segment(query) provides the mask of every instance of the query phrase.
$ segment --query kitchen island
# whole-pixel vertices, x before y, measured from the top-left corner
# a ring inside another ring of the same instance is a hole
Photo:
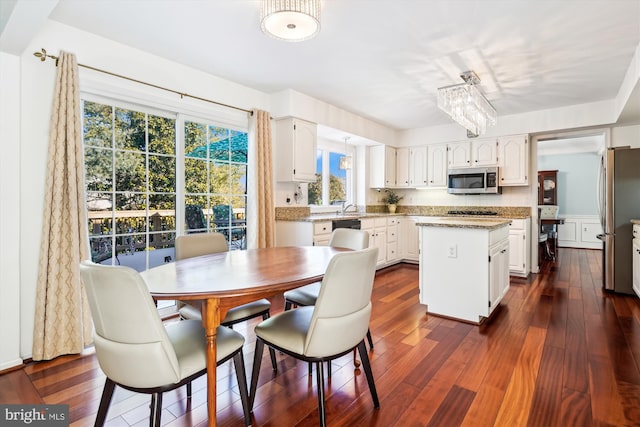
[[[420,230],[420,302],[426,305],[428,313],[476,324],[480,324],[492,314],[509,287],[509,220],[490,219],[434,217],[421,219],[417,224]]]

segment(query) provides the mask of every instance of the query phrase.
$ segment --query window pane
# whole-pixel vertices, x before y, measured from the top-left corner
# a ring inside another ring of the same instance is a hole
[[[175,195],[163,194],[149,194],[149,209],[150,225],[149,232],[158,231],[175,230]]]
[[[229,178],[231,187],[230,190],[231,194],[246,194],[247,188],[247,181],[246,183],[247,175],[247,166],[245,165],[231,164],[229,170]]]
[[[87,190],[92,191],[112,191],[113,179],[113,150],[109,149],[85,148],[85,166],[86,170],[85,177],[85,182]]]
[[[185,156],[190,157],[207,158],[206,128],[205,125],[193,122],[185,122],[185,142],[184,140],[185,148]]]
[[[115,108],[115,137],[116,147],[122,149],[141,151],[146,151],[146,115],[145,113],[117,108]]]
[[[216,194],[225,194],[229,193],[230,189],[230,166],[228,163],[210,162],[210,185],[209,192]]]
[[[88,227],[90,236],[99,235],[107,235],[112,233],[112,207],[113,205],[111,195],[110,193],[105,193],[87,192]]]
[[[207,164],[206,160],[187,158],[184,160],[185,178],[185,192],[190,193],[206,193],[208,189],[207,180]]]
[[[175,120],[173,119],[150,115],[148,128],[149,136],[149,152],[164,154],[175,155]]]
[[[139,192],[146,191],[146,172],[145,155],[140,153],[136,153],[125,151],[116,151],[115,157],[116,167],[116,191],[126,191],[131,192],[135,191]]]
[[[175,192],[175,157],[163,156],[149,155],[149,191],[158,192]]]
[[[83,105],[84,106],[83,125],[83,137],[85,146],[108,147],[112,147],[113,139],[112,126],[113,110],[111,106],[85,101]]]
[[[329,155],[330,172],[329,181],[329,204],[343,204],[346,200],[346,170],[340,169],[339,166],[340,159],[345,155],[341,153],[330,152]]]
[[[188,233],[207,231],[207,220],[205,214],[207,206],[207,196],[189,196],[185,198],[185,232]]]
[[[317,150],[316,165],[316,181],[308,184],[308,203],[311,205],[322,205],[322,156],[323,150]]]
[[[226,161],[229,161],[230,157],[229,153],[230,151],[229,129],[213,126],[209,126],[209,155],[211,159]]]
[[[230,139],[231,161],[241,163],[247,163],[248,159],[248,137],[247,133],[235,131],[231,131],[230,135]]]

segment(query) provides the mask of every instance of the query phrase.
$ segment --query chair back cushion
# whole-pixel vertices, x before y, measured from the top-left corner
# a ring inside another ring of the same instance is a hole
[[[369,247],[369,232],[362,230],[343,228],[333,230],[328,246],[346,248],[354,250],[361,250]]]
[[[335,255],[331,260],[325,273],[313,313],[306,339],[304,355],[311,357],[321,357],[337,354],[355,347],[364,337],[368,329],[371,312],[371,296],[374,279],[378,248],[370,248],[358,251],[341,253]]]
[[[83,260],[80,266],[82,280],[85,287],[95,329],[94,337],[96,353],[101,367],[107,377],[118,383],[134,387],[149,388],[175,383],[181,381],[180,370],[176,354],[148,289],[138,272],[128,267],[118,266],[106,266]]]
[[[185,235],[177,237],[175,243],[175,252],[177,260],[221,252],[226,252],[228,249],[226,238],[223,234],[215,232],[216,233],[206,233]]]

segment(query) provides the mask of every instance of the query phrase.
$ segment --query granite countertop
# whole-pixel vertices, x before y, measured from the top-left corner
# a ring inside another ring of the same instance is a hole
[[[388,213],[385,206],[359,206],[359,212],[349,211],[343,215],[337,211],[312,214],[309,206],[276,207],[276,221],[316,222],[343,219],[360,219],[376,217],[405,216],[416,217],[419,221],[423,218],[438,218],[496,220],[526,219],[531,217],[531,209],[527,207],[481,207],[469,206],[465,207],[453,206],[408,206],[400,205],[396,213]],[[479,215],[448,214],[453,210],[482,211],[490,211],[496,215]]]
[[[405,214],[401,214],[379,213],[362,213],[350,212],[345,214],[332,213],[316,214],[312,214],[305,217],[291,218],[279,218],[278,221],[288,221],[311,222],[316,222],[337,220],[350,219],[360,219],[376,217],[402,216],[406,216]]]
[[[426,217],[422,217],[416,224],[418,226],[444,227],[482,229],[493,230],[509,225],[509,219],[487,219],[467,217],[468,218],[437,217],[430,218]]]

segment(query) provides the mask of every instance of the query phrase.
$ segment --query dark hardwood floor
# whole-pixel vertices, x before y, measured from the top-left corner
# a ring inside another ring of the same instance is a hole
[[[404,264],[378,272],[373,295],[373,314],[370,326],[375,345],[370,354],[381,407],[374,410],[364,375],[353,367],[351,355],[334,361],[332,377],[327,385],[327,422],[332,426],[640,426],[640,301],[636,297],[605,293],[601,286],[601,251],[562,249],[557,262],[546,264],[541,273],[525,279],[511,279],[511,287],[493,318],[480,327],[424,314],[426,308],[418,303],[418,266]],[[93,425],[104,379],[94,354],[88,350],[85,355],[61,357],[50,362],[30,364],[23,369],[0,376],[0,403],[65,403],[70,405],[71,425]],[[278,374],[273,374],[265,351],[254,413],[254,426],[315,426],[318,420],[314,377],[307,376],[307,365],[280,355]],[[194,384],[194,398],[187,403],[184,389],[165,394],[162,422],[171,426],[206,426],[205,384],[202,378]],[[228,363],[218,368],[218,424],[224,426],[243,426],[241,408],[232,366]],[[110,410],[108,426],[147,425],[149,397],[118,389]],[[252,331],[257,321],[235,328],[246,335],[245,364],[250,372],[254,345]],[[282,299],[274,299],[274,311],[282,311]]]

